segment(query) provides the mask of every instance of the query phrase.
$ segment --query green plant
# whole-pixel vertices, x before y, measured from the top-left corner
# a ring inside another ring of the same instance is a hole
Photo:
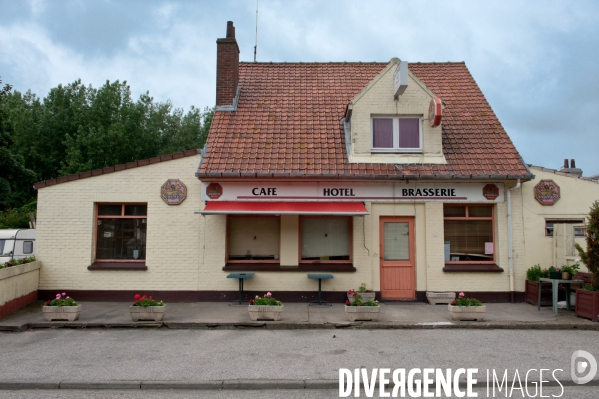
[[[35,261],[35,256],[25,258],[21,259],[12,259],[9,261],[2,264],[0,264],[0,269],[1,269],[13,266],[17,266],[22,264],[29,263]]]
[[[270,292],[267,292],[263,297],[257,296],[256,295],[255,299],[250,300],[250,305],[271,306],[282,306],[282,302],[275,299]]]
[[[542,278],[546,276],[546,271],[542,270],[540,265],[538,264],[529,268],[526,273],[527,280],[533,281],[537,281],[537,282]]]
[[[571,266],[565,265],[561,267],[561,271],[571,273],[569,274],[574,275],[578,272],[579,268],[579,264],[577,263],[572,265]]]
[[[453,300],[451,303],[452,306],[482,306],[482,302],[474,298],[467,298],[464,293],[465,292],[460,292],[457,299]]]
[[[346,305],[349,306],[379,306],[379,305],[378,301],[374,300],[374,301],[370,300],[366,301],[362,301],[362,296],[355,292],[353,294],[353,299],[352,301],[348,300],[346,300]]]
[[[67,296],[65,292],[61,293],[57,293],[55,299],[49,300],[44,303],[45,306],[76,306],[78,305],[76,301],[68,296]]]
[[[373,290],[367,288],[366,283],[361,283],[361,284],[357,291],[352,289],[348,290],[348,294],[353,295],[351,294],[358,293],[369,293]]]
[[[153,300],[153,297],[144,295],[142,296],[139,294],[135,294],[134,297],[134,301],[133,306],[147,307],[152,306],[164,306],[164,305],[163,301],[159,301]]]
[[[587,247],[585,252],[579,244],[576,244],[576,248],[582,261],[584,262],[589,270],[592,274],[591,284],[595,290],[599,290],[599,202],[597,199],[591,207],[588,218],[588,222],[586,226],[586,243]]]
[[[590,284],[585,284],[584,287],[585,290],[592,291],[599,291],[599,290],[594,287]]]
[[[558,268],[554,267],[556,266],[551,266],[548,268],[548,272],[557,272],[559,271]]]

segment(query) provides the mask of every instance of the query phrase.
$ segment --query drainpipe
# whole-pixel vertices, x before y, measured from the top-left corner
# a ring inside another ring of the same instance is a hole
[[[510,298],[510,302],[514,304],[514,293],[515,289],[514,284],[514,277],[513,254],[512,221],[511,196],[511,191],[520,188],[521,184],[520,179],[517,179],[517,185],[507,190],[507,206],[508,236],[509,268],[509,276]]]

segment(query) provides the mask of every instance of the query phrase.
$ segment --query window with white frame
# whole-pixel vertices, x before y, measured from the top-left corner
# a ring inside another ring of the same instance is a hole
[[[422,152],[422,135],[421,118],[417,117],[374,117],[372,120],[372,152]]]

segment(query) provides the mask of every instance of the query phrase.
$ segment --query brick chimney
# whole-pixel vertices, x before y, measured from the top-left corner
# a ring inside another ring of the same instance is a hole
[[[217,39],[217,70],[216,93],[216,106],[220,106],[233,105],[237,90],[239,79],[238,73],[239,69],[239,48],[235,36],[235,28],[232,21],[227,21],[227,27],[226,38]]]

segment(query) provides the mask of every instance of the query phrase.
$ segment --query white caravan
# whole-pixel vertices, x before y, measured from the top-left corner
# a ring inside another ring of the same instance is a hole
[[[35,250],[35,243],[36,229],[2,229],[0,232],[0,265],[13,259],[20,259],[34,256]]]

